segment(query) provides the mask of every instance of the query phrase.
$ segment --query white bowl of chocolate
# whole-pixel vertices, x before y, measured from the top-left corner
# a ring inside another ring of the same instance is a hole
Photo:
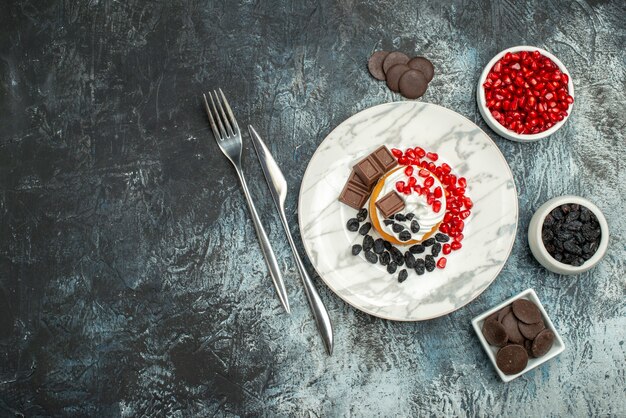
[[[563,341],[551,321],[533,289],[528,289],[471,320],[473,327],[484,349],[503,382],[508,382],[539,366],[563,352],[565,348]]]
[[[609,231],[607,221],[598,207],[588,200],[581,197],[567,195],[554,198],[543,204],[534,214],[529,225],[528,238],[531,251],[539,263],[547,269],[558,274],[567,275],[579,274],[587,271],[599,263],[606,253],[609,240]]]

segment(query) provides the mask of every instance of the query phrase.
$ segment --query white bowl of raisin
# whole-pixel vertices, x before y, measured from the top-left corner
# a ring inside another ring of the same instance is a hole
[[[597,206],[588,200],[577,196],[566,195],[554,198],[543,204],[534,214],[529,225],[528,238],[531,251],[539,263],[552,272],[564,275],[571,275],[583,273],[594,267],[604,256],[608,247],[609,235],[608,224],[603,214]]]

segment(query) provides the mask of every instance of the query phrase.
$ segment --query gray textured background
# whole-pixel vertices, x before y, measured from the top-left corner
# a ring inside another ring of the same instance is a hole
[[[1,2],[0,21],[0,415],[198,416],[273,415],[283,416],[480,415],[626,415],[625,203],[626,199],[625,88],[626,3],[622,1],[523,2],[475,1],[436,2],[320,1],[66,1]],[[435,63],[436,75],[423,100],[451,108],[475,121],[494,139],[511,164],[520,196],[520,223],[512,255],[499,277],[477,300],[449,316],[422,323],[393,323],[362,314],[335,297],[318,279],[318,288],[335,322],[335,355],[326,357],[311,318],[295,267],[254,155],[246,145],[245,169],[284,270],[294,314],[285,316],[271,286],[235,175],[213,141],[198,97],[202,89],[222,86],[228,94],[241,124],[251,122],[265,138],[289,181],[288,216],[297,231],[296,200],[303,172],[316,147],[333,127],[360,109],[400,98],[369,77],[364,66],[370,53],[381,48],[424,54]],[[500,49],[520,44],[536,45],[555,53],[572,73],[576,91],[575,111],[566,126],[550,139],[534,144],[518,144],[496,137],[477,113],[474,90],[480,70]],[[534,287],[568,346],[559,358],[507,385],[500,382],[470,328],[470,318],[527,287]],[[530,253],[524,234],[533,210],[550,197],[567,193],[589,197],[605,211],[612,234],[607,256],[597,268],[579,277],[559,277],[541,268]]]

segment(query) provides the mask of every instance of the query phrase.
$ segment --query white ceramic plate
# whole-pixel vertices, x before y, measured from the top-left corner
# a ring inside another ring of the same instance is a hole
[[[369,314],[390,320],[411,321],[431,319],[457,310],[472,300],[487,288],[501,270],[510,253],[516,233],[518,214],[517,193],[510,168],[496,145],[480,128],[466,118],[448,109],[436,105],[417,102],[396,102],[377,106],[361,111],[342,123],[328,135],[315,152],[304,175],[299,198],[299,225],[305,248],[313,265],[326,284],[347,303]],[[356,257],[351,255],[351,245],[362,242],[362,236],[346,229],[346,221],[355,216],[356,211],[337,200],[354,164],[382,144],[401,149],[418,146],[439,154],[439,159],[453,166],[453,173],[467,178],[467,194],[474,202],[471,217],[467,219],[462,249],[449,255],[446,268],[418,276],[412,270],[404,283],[398,283],[395,275],[388,274],[383,266],[370,264],[361,255]]]

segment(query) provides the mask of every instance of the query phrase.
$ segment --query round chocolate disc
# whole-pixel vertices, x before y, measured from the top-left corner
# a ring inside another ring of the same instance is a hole
[[[499,347],[501,347],[505,345],[508,339],[507,334],[502,324],[501,324],[495,319],[489,319],[484,322],[482,330],[483,335],[489,344]]]
[[[496,363],[499,369],[504,373],[508,375],[516,374],[521,372],[526,368],[528,361],[528,354],[523,346],[514,344],[503,347],[499,350],[496,356]]]
[[[372,54],[368,61],[368,69],[371,75],[375,78],[384,82],[385,78],[385,73],[383,69],[383,62],[389,53],[388,51],[377,51]]]
[[[526,324],[522,322],[518,322],[518,327],[522,335],[527,339],[532,340],[536,337],[538,333],[545,329],[545,323],[541,320],[536,324]]]
[[[503,319],[507,314],[511,312],[511,306],[509,305],[500,310],[498,316],[498,321],[502,323]]]
[[[392,66],[399,64],[405,64],[409,61],[409,57],[405,54],[397,51],[395,51],[388,54],[385,58],[383,62],[383,69],[386,75]]]
[[[497,321],[497,318],[499,311],[496,311],[485,319],[485,322],[490,320],[493,319]]]
[[[386,79],[387,85],[393,92],[398,92],[399,88],[399,82],[400,78],[405,72],[409,70],[409,67],[405,64],[396,64],[390,68],[386,73]]]
[[[503,318],[502,323],[503,326],[506,331],[509,340],[515,344],[523,344],[524,340],[523,336],[520,332],[518,326],[518,321],[516,317],[515,317],[513,313],[509,313]]]
[[[545,354],[550,350],[553,344],[554,340],[554,333],[548,329],[545,329],[539,333],[535,338],[532,345],[531,350],[534,356],[537,357],[543,356]]]
[[[534,303],[528,300],[524,299],[518,299],[512,303],[512,310],[515,316],[521,321],[527,324],[534,324],[538,323],[541,319],[541,313],[537,307]]]
[[[425,58],[420,56],[421,57],[416,57],[409,60],[408,64],[411,69],[420,70],[426,77],[428,83],[433,79],[434,75],[434,67],[431,61]]]
[[[425,92],[427,88],[428,84],[427,80],[425,76],[421,71],[415,70],[407,70],[401,77],[399,81],[399,89],[401,94],[405,97],[409,99],[415,99],[421,97]]]

